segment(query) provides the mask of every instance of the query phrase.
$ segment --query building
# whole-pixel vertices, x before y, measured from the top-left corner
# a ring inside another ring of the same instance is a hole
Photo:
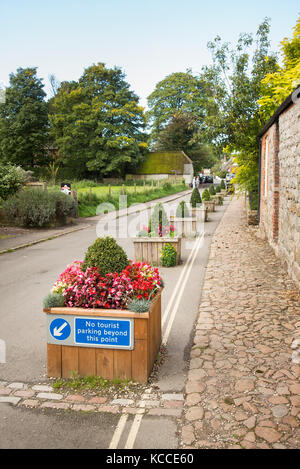
[[[300,287],[300,86],[281,104],[259,135],[260,143],[260,167],[259,200],[259,220],[260,230],[274,249],[276,254],[284,262],[289,274]]]
[[[186,184],[191,184],[194,172],[192,160],[182,151],[170,151],[168,152],[149,152],[146,157],[145,161],[137,168],[134,174],[127,174],[127,179],[174,179],[175,177],[178,179],[185,179]]]

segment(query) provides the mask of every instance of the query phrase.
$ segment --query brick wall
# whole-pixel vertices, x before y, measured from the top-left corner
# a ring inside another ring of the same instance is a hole
[[[260,209],[260,223],[270,244],[285,265],[290,275],[300,287],[300,101],[299,99],[279,115],[278,119],[266,132],[261,139],[261,166]]]

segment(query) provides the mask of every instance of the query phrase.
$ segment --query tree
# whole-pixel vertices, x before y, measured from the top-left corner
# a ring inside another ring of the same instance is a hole
[[[138,105],[138,97],[131,91],[123,73],[119,68],[108,69],[102,62],[86,69],[78,82],[63,82],[57,94],[52,101],[50,118],[51,128],[51,134],[59,149],[60,158],[65,165],[72,167],[77,176],[92,172],[101,176],[115,174],[124,175],[128,167],[136,165],[143,159],[144,152],[147,148],[144,131],[145,125],[145,118],[143,108]]]
[[[162,131],[158,134],[156,143],[154,145],[153,149],[156,151],[183,151],[192,159],[194,166],[194,172],[199,173],[204,168],[210,168],[217,161],[217,157],[213,149],[212,145],[202,143],[196,138],[198,129],[198,126],[195,119],[192,115],[182,111],[178,111],[171,119]]]
[[[233,154],[238,165],[238,169],[235,180],[243,188],[247,190],[257,190],[258,184],[258,145],[257,136],[264,123],[260,114],[259,106],[257,102],[261,95],[261,82],[267,74],[276,70],[277,64],[276,55],[270,53],[268,36],[270,27],[269,20],[265,19],[258,28],[255,41],[251,34],[240,34],[236,47],[232,48],[229,43],[222,43],[221,38],[218,37],[208,45],[212,53],[213,65],[203,69],[202,77],[206,91],[211,98],[202,102],[209,104],[206,109],[204,122],[199,131],[200,137],[204,136],[212,141],[220,151],[222,147],[228,153]]]
[[[56,95],[60,87],[61,83],[56,77],[54,74],[50,74],[48,77],[51,89],[51,90],[53,97]]]
[[[299,16],[295,27],[292,39],[284,38],[280,45],[281,46],[282,60],[283,64],[281,68],[278,64],[275,72],[267,74],[262,81],[262,86],[261,91],[262,95],[258,101],[262,118],[266,120],[271,117],[279,106],[300,83],[300,18]]]
[[[46,95],[43,89],[44,86],[41,79],[37,77],[37,68],[19,68],[16,73],[10,75],[9,86],[6,90],[6,98],[4,103],[0,104],[0,158],[4,161],[13,163],[28,168],[32,167],[37,164],[43,164],[46,158],[45,145],[47,140],[48,124],[48,111],[47,104],[44,99]]]
[[[181,151],[179,150],[187,151],[192,146],[191,142],[197,129],[196,123],[193,117],[189,114],[182,111],[177,111],[171,118],[167,125],[164,128],[157,136],[157,140],[154,145],[154,150],[159,151]]]
[[[180,113],[192,117],[197,124],[202,118],[202,107],[203,94],[202,85],[198,78],[192,74],[188,69],[185,73],[181,72],[177,72],[170,75],[165,78],[156,85],[155,89],[148,98],[148,104],[149,110],[147,114],[148,121],[151,126],[151,135],[152,141],[156,141],[159,134],[174,117]]]

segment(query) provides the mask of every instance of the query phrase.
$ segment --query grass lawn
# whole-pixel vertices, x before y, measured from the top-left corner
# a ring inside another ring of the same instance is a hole
[[[107,186],[98,186],[96,187],[91,187],[92,194],[94,194],[99,197],[108,196],[109,194],[109,187]],[[111,195],[120,195],[122,192],[122,186],[111,186],[110,191],[111,189]],[[78,195],[81,194],[88,194],[91,188],[87,187],[83,187],[85,188],[81,188],[77,189]],[[129,194],[134,194],[135,189],[134,186],[125,186],[126,193]],[[143,193],[144,191],[144,187],[142,186],[136,186],[136,193]],[[149,188],[149,186],[146,187]]]
[[[79,215],[81,217],[86,217],[95,216],[97,213],[97,208],[100,204],[107,203],[111,204],[117,211],[119,207],[119,197],[122,193],[122,186],[111,186],[111,195],[109,195],[109,190],[107,186],[101,186],[97,187],[91,187],[91,193],[89,187],[77,189],[79,206],[78,207]],[[160,187],[156,186],[152,187],[148,185],[146,187],[142,186],[125,186],[125,192],[127,196],[127,205],[128,207],[134,204],[143,203],[177,193],[187,189],[186,185],[181,183],[177,184],[172,184],[168,183],[163,185]],[[111,211],[112,209],[107,210]]]

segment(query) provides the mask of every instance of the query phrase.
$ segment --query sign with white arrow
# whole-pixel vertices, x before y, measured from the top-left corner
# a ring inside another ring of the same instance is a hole
[[[71,331],[71,327],[70,325],[65,319],[61,318],[55,318],[50,324],[50,332],[53,338],[60,341],[66,340],[70,335]]]

